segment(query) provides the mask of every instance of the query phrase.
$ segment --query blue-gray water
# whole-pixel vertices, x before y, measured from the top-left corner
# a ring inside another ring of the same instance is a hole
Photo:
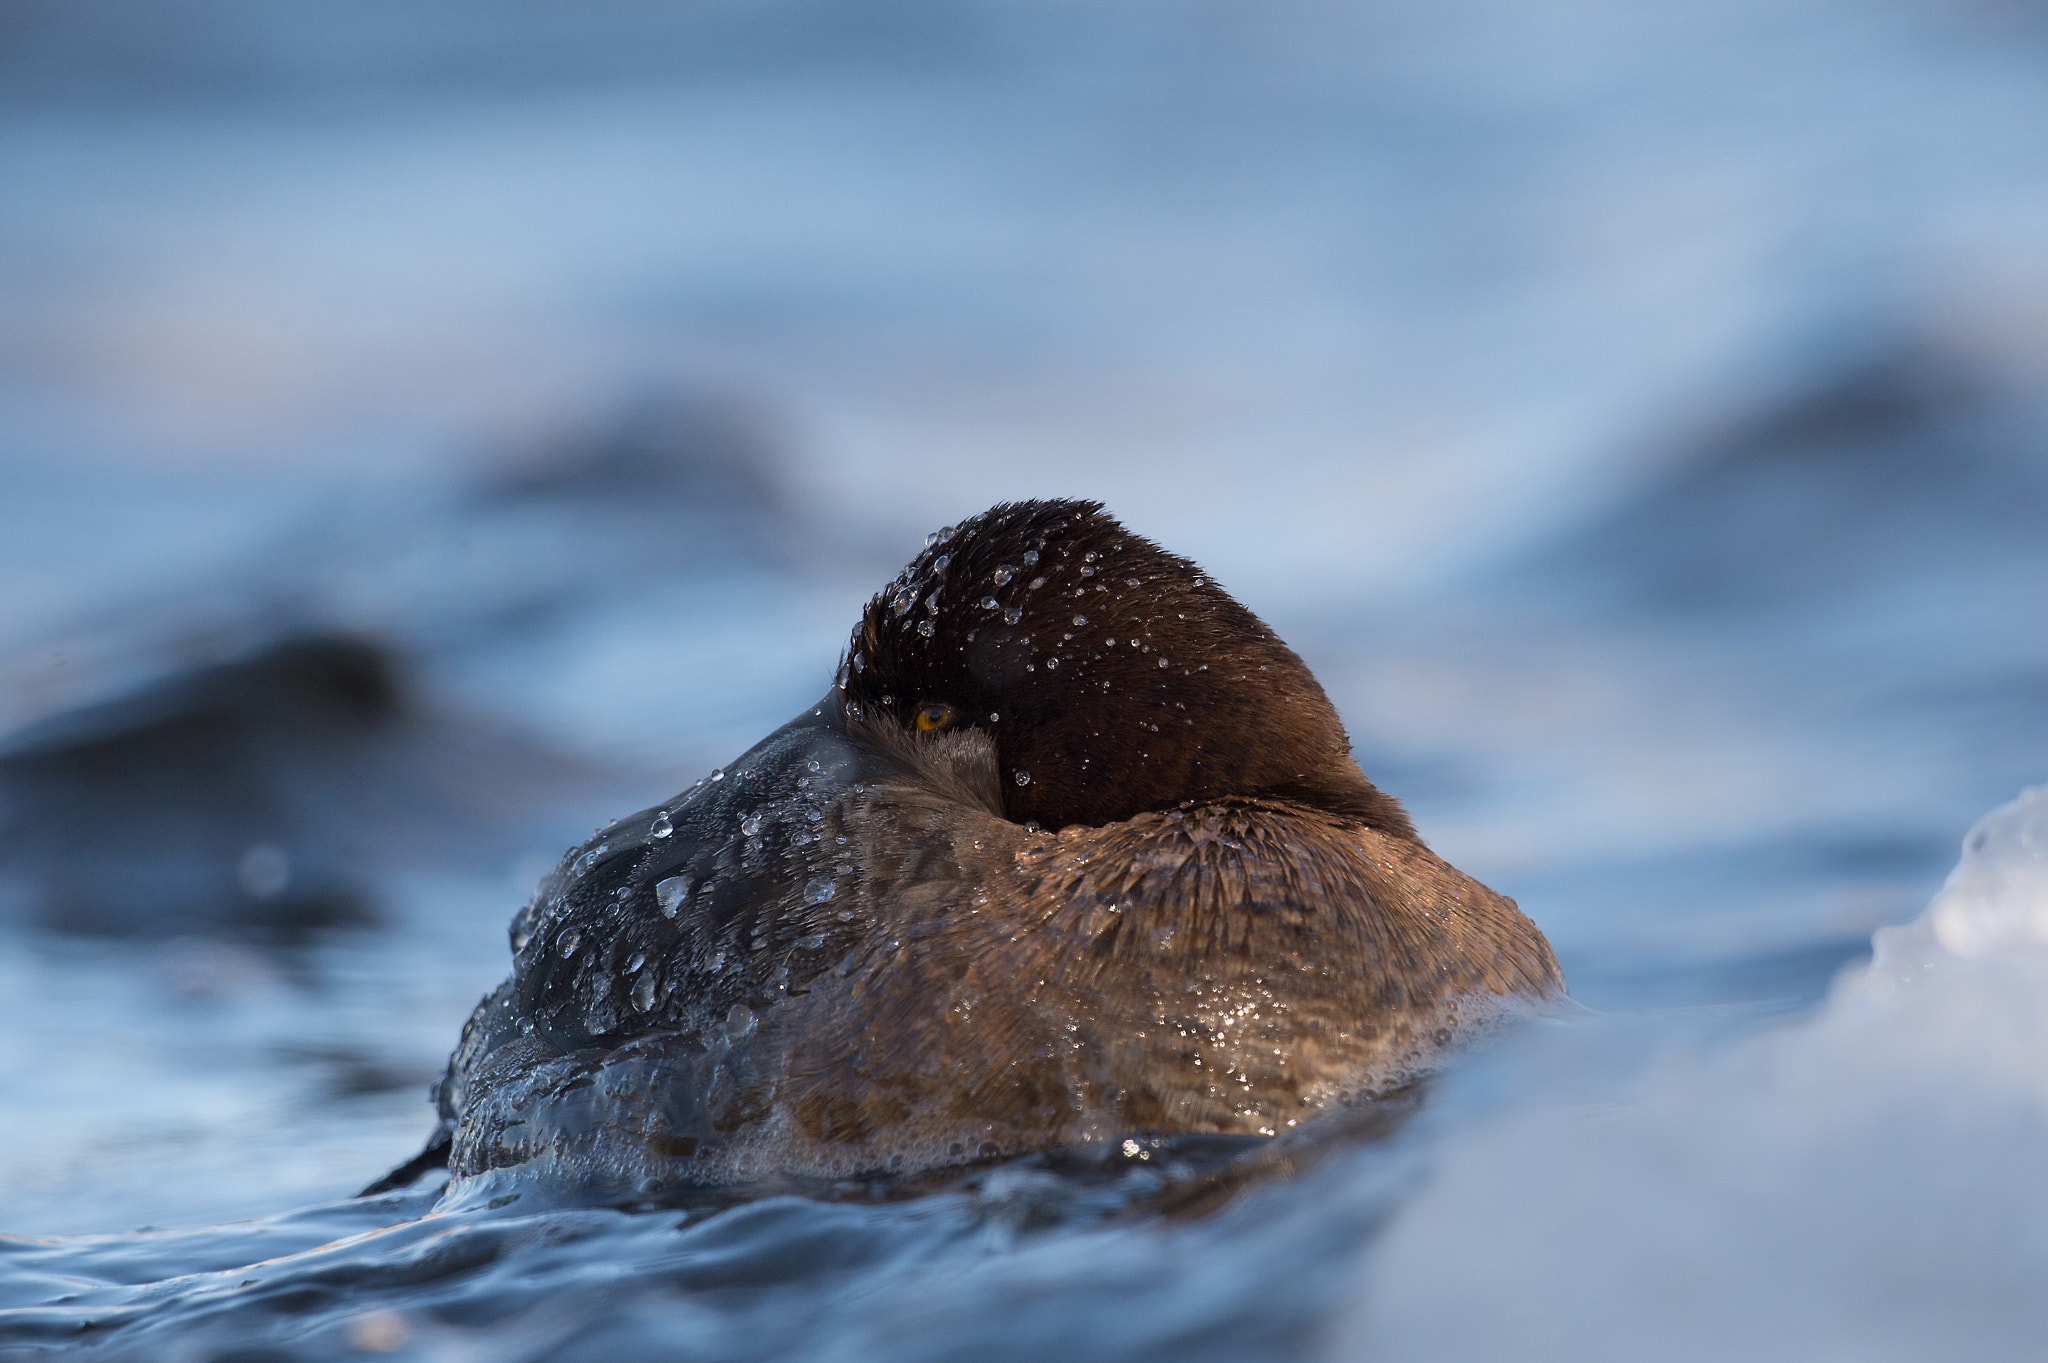
[[[2048,19],[2024,4],[1142,4],[288,5],[192,0],[175,6],[15,3],[0,14],[0,873],[0,1231],[0,1350],[147,1358],[1264,1357],[1524,1354],[1450,1305],[1434,1352],[1426,1318],[1374,1325],[1395,1272],[1374,1251],[1488,1235],[1475,1167],[1505,1179],[1489,1206],[1545,1205],[1562,1165],[1497,1155],[1532,1112],[1602,1112],[1810,1016],[1837,972],[1928,901],[1974,820],[2048,767]],[[505,922],[561,848],[728,759],[823,690],[859,606],[939,524],[1020,495],[1089,496],[1211,571],[1301,651],[1339,704],[1364,764],[1447,858],[1515,897],[1551,936],[1588,1019],[1534,1023],[1447,1074],[1408,1127],[1205,1211],[1159,1211],[1153,1162],[1095,1181],[1027,1166],[909,1201],[778,1199],[736,1209],[656,1213],[347,1199],[426,1135],[426,1091],[470,1006],[506,970]],[[1906,1225],[1880,1167],[1840,1219],[1843,1256]],[[1960,1125],[1938,1161],[1991,1168],[2032,1126]],[[1642,1225],[1588,1214],[1551,1258],[1591,1265]],[[1638,1293],[1614,1303],[1612,1348],[1676,1325]],[[1748,1254],[1740,1226],[1680,1237],[1695,1267]],[[1513,1301],[1497,1239],[1464,1291]],[[1756,1148],[1799,1149],[1800,1118],[1784,1114]]]

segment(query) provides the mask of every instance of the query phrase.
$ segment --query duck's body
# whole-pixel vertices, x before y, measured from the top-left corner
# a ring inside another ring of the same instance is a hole
[[[472,1017],[439,1095],[455,1174],[528,1164],[639,1191],[805,1174],[832,1177],[1093,1141],[1132,1131],[1277,1133],[1343,1099],[1399,1084],[1501,999],[1561,992],[1556,963],[1540,932],[1507,901],[1439,860],[1419,842],[1397,804],[1364,781],[1314,679],[1270,632],[1189,565],[1134,537],[1087,503],[1001,506],[937,543],[869,607],[839,681],[824,701],[676,800],[618,823],[567,859],[514,924],[515,973]]]

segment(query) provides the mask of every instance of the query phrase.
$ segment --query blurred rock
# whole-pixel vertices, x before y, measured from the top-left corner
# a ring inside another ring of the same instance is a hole
[[[314,785],[358,758],[365,746],[403,723],[406,710],[391,657],[365,641],[333,637],[289,640],[245,661],[201,668],[119,701],[57,717],[20,734],[0,758],[8,809],[0,831],[0,856],[30,885],[36,919],[52,929],[93,934],[175,934],[215,928],[267,939],[295,939],[324,928],[368,925],[377,919],[367,889],[320,831]]]
[[[377,565],[357,575],[358,599],[376,598],[369,616],[389,623],[416,648],[438,660],[582,629],[593,616],[653,593],[781,571],[816,557],[832,537],[795,507],[782,476],[783,447],[769,411],[737,395],[688,390],[656,392],[538,432],[493,456],[459,504],[435,511],[386,540],[391,550],[380,554],[366,544],[346,547],[335,556]],[[332,619],[314,584],[308,614]]]
[[[486,482],[486,499],[555,498],[644,505],[648,500],[718,510],[726,515],[768,517],[781,510],[775,467],[779,453],[763,413],[735,397],[663,394],[632,403],[613,416],[539,445]]]
[[[1594,601],[1627,611],[1691,614],[1733,613],[1821,604],[1932,580],[2048,573],[2048,538],[2040,532],[2042,507],[2048,506],[2048,464],[2024,396],[2005,392],[1955,359],[1910,343],[1870,355],[1823,376],[1804,391],[1732,423],[1662,465],[1662,472],[1540,552],[1527,568],[1536,580],[1564,580]]]
[[[12,900],[32,924],[69,934],[169,936],[224,935],[266,945],[293,945],[327,929],[374,927],[380,920],[373,882],[393,860],[425,853],[459,859],[473,840],[502,844],[522,805],[538,799],[570,767],[508,737],[476,733],[417,704],[391,651],[362,638],[324,635],[286,638],[245,659],[197,667],[120,700],[59,715],[19,733],[0,753],[0,869],[15,886]]]

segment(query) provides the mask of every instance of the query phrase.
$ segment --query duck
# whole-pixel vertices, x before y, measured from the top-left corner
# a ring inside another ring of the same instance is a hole
[[[1513,903],[1431,853],[1400,803],[1366,778],[1330,700],[1298,654],[1196,565],[1131,532],[1092,500],[1006,502],[943,530],[866,605],[825,698],[674,798],[618,821],[566,855],[511,923],[512,973],[471,1015],[435,1093],[440,1125],[426,1151],[385,1186],[444,1163],[456,1180],[536,1173],[619,1196],[925,1170],[1164,1132],[1267,1138],[1425,1075],[1451,1047],[1521,1003],[1562,997],[1565,982],[1546,937]]]

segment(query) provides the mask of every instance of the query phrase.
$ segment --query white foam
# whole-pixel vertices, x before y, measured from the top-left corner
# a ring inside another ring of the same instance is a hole
[[[1967,837],[1963,859],[1921,920],[1877,933],[1873,964],[1844,975],[1818,1016],[1698,1059],[1661,1065],[1626,1103],[1515,1111],[1447,1143],[1431,1181],[1369,1252],[1361,1294],[1332,1337],[1332,1356],[1347,1359],[2037,1359],[2048,1336],[2048,785],[1988,814]]]

